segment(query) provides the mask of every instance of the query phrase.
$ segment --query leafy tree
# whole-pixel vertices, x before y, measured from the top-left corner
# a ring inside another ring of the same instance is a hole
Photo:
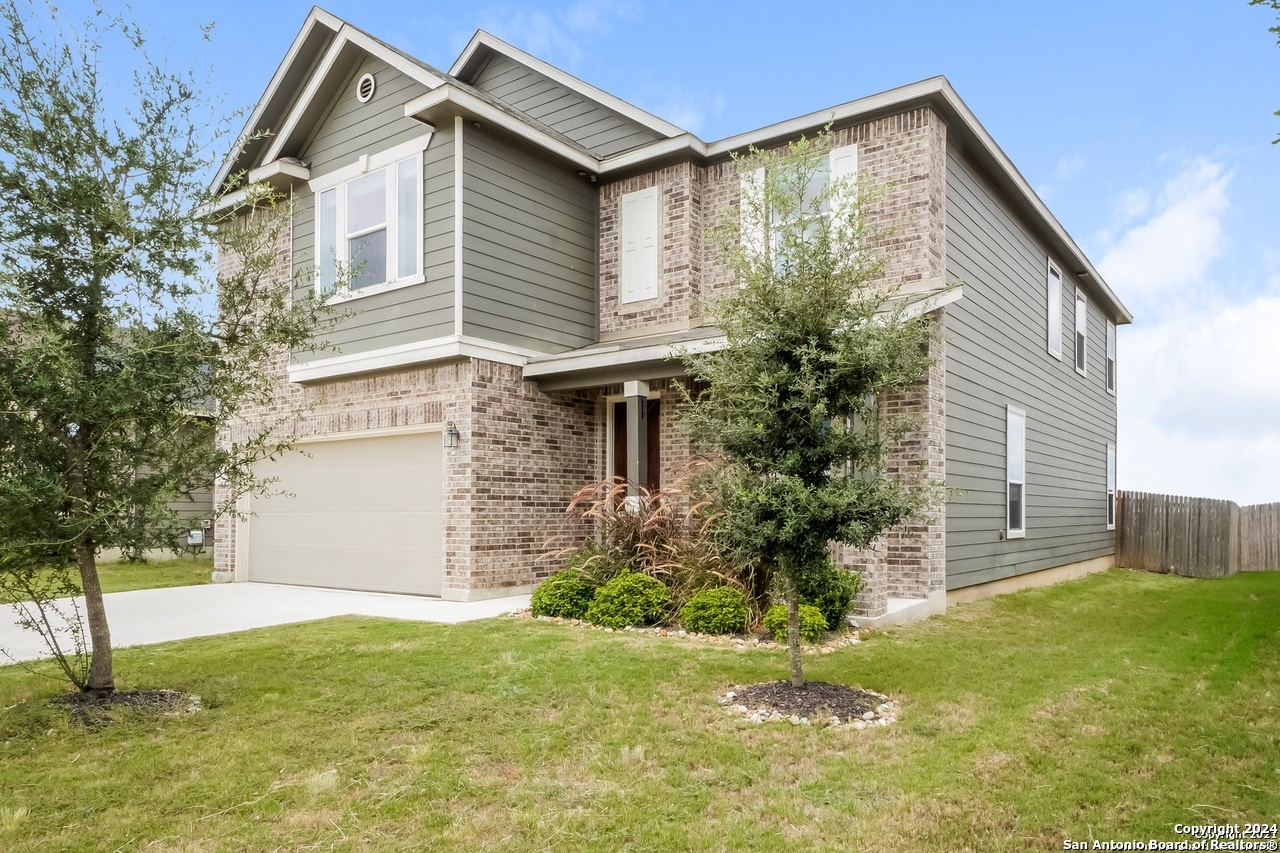
[[[219,131],[205,119],[214,113],[189,74],[171,73],[150,60],[140,28],[101,9],[79,32],[66,25],[52,9],[39,20],[16,0],[0,2],[0,369],[0,577],[11,594],[36,599],[33,619],[66,674],[81,690],[101,697],[114,689],[111,638],[95,561],[99,548],[119,547],[135,554],[152,547],[172,547],[185,525],[168,504],[209,488],[218,476],[240,491],[263,488],[252,465],[287,448],[270,423],[232,448],[217,449],[210,438],[237,422],[245,407],[269,398],[274,380],[257,366],[277,357],[283,347],[307,347],[322,315],[314,300],[291,301],[288,284],[279,282],[277,242],[287,231],[287,213],[264,194],[250,193],[241,211],[217,224],[201,213],[210,201],[205,186]],[[57,643],[58,626],[43,605],[75,587],[73,570],[84,593],[92,658]],[[106,52],[123,47],[138,63],[130,90],[113,93],[101,72]],[[215,239],[230,253],[216,282],[211,274]]]
[[[1280,0],[1250,0],[1250,6],[1264,6],[1269,7],[1277,13],[1277,25],[1269,28],[1269,31],[1277,36],[1277,45],[1280,45]],[[1276,139],[1272,140],[1272,144],[1280,143],[1280,134]],[[1280,117],[1280,109],[1275,114]]]
[[[884,257],[874,249],[888,232],[870,226],[862,212],[876,191],[850,178],[828,179],[829,130],[813,140],[802,139],[777,153],[753,151],[737,160],[739,175],[764,175],[746,182],[738,212],[709,234],[739,284],[707,305],[708,318],[723,331],[728,345],[721,351],[686,355],[687,368],[703,389],[684,408],[682,424],[698,448],[720,454],[713,487],[720,510],[717,533],[739,556],[775,579],[786,593],[792,684],[802,686],[798,587],[808,588],[828,570],[831,541],[866,548],[883,531],[915,515],[937,498],[939,488],[918,478],[887,478],[880,473],[894,442],[919,421],[915,418],[882,414],[877,398],[918,385],[927,366],[928,318],[910,316],[901,304],[887,308],[897,289],[884,281]]]

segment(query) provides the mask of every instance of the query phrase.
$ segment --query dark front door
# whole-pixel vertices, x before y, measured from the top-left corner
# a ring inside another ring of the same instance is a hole
[[[660,441],[660,401],[656,399],[649,399],[643,413],[646,442],[648,475],[643,486],[652,492],[659,488],[661,464]],[[627,479],[627,435],[628,423],[626,401],[613,402],[613,469],[610,476]]]

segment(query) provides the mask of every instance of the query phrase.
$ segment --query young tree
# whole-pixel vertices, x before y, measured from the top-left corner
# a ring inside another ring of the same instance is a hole
[[[748,176],[737,212],[727,211],[727,223],[709,234],[739,284],[705,306],[708,317],[724,334],[728,345],[720,351],[686,355],[687,369],[704,389],[684,408],[683,425],[699,449],[717,452],[724,460],[715,485],[720,531],[740,557],[774,577],[786,591],[792,685],[803,685],[797,588],[809,587],[830,569],[830,542],[865,548],[883,531],[915,515],[939,496],[937,486],[918,479],[883,477],[882,463],[894,442],[916,423],[915,418],[882,414],[877,397],[917,386],[927,366],[928,318],[910,316],[901,303],[891,307],[896,288],[884,280],[884,261],[876,246],[885,233],[869,225],[862,211],[874,192],[851,178],[829,176],[830,132],[813,139],[800,139],[781,152],[752,152],[736,160],[740,175]]]
[[[269,198],[256,194],[239,214],[218,224],[201,215],[209,200],[204,186],[217,136],[209,102],[202,99],[190,75],[172,73],[150,61],[140,29],[101,10],[77,33],[51,13],[39,23],[15,0],[0,3],[0,357],[0,572],[29,596],[69,590],[72,565],[83,590],[92,656],[81,666],[54,639],[50,620],[34,619],[69,678],[83,691],[100,697],[114,690],[111,638],[95,561],[99,548],[172,547],[185,525],[168,505],[225,478],[242,491],[263,485],[252,473],[255,461],[282,451],[289,442],[272,437],[271,424],[233,449],[217,449],[210,439],[271,390],[272,379],[257,367],[283,348],[308,346],[321,315],[313,300],[291,301],[288,283],[279,281],[277,243],[287,224]],[[104,52],[121,47],[139,62],[130,91],[112,92],[101,72]],[[217,283],[211,273],[215,238],[239,259]],[[69,581],[50,585],[38,577],[51,568]]]

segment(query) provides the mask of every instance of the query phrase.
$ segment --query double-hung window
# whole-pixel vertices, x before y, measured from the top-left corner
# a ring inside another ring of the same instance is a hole
[[[370,293],[422,280],[423,239],[422,234],[423,188],[421,146],[411,153],[401,150],[363,156],[356,165],[336,172],[336,178],[313,181],[316,192],[316,253],[319,293],[331,295],[341,280],[349,294]]]
[[[1087,369],[1087,347],[1088,303],[1082,289],[1077,286],[1075,305],[1075,369],[1082,375],[1086,375]]]
[[[845,224],[842,218],[850,206],[852,188],[826,197],[815,211],[813,204],[833,179],[851,181],[857,176],[857,145],[850,145],[831,149],[825,160],[817,165],[804,187],[792,215],[814,217],[800,239],[809,240],[814,238],[816,229],[823,227],[823,218],[838,228]],[[743,174],[740,180],[742,239],[744,247],[754,254],[768,253],[775,273],[781,274],[787,261],[787,251],[783,243],[782,213],[767,208],[764,193],[766,170],[762,168]],[[766,241],[766,226],[772,237]]]
[[[1060,359],[1061,355],[1062,327],[1061,273],[1050,263],[1048,267],[1046,295],[1047,319],[1047,351],[1052,355]]]
[[[1116,325],[1108,318],[1106,328],[1106,385],[1108,392],[1115,394],[1116,388]]]
[[[1107,483],[1107,530],[1114,530],[1116,526],[1116,446],[1112,443],[1107,443],[1106,471]]]
[[[1026,505],[1026,437],[1027,421],[1025,411],[1008,405],[1007,412],[1006,449],[1007,473],[1007,494],[1006,509],[1008,538],[1021,538],[1025,536]]]

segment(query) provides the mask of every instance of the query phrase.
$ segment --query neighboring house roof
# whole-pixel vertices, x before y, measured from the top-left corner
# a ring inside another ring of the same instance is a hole
[[[863,121],[921,106],[933,107],[947,123],[949,142],[973,159],[1052,250],[1090,288],[1118,323],[1132,323],[1132,314],[944,77],[935,77],[709,143],[540,60],[483,31],[478,31],[446,75],[319,8],[313,8],[249,119],[239,141],[215,177],[213,189],[220,192],[231,175],[243,171],[262,178],[299,171],[296,164],[276,168],[279,157],[293,154],[311,119],[315,121],[359,52],[377,56],[431,90],[405,103],[405,115],[427,123],[450,113],[493,123],[592,175],[617,179],[681,160],[707,162],[725,159],[752,146],[769,148],[832,123]],[[616,132],[592,135],[574,120],[559,125],[552,115],[532,115],[538,108],[531,98],[526,109],[512,102],[519,94],[501,97],[482,87],[484,71],[497,57],[526,69],[528,78],[587,100],[595,116],[617,116]],[[273,136],[256,135],[271,128]]]

